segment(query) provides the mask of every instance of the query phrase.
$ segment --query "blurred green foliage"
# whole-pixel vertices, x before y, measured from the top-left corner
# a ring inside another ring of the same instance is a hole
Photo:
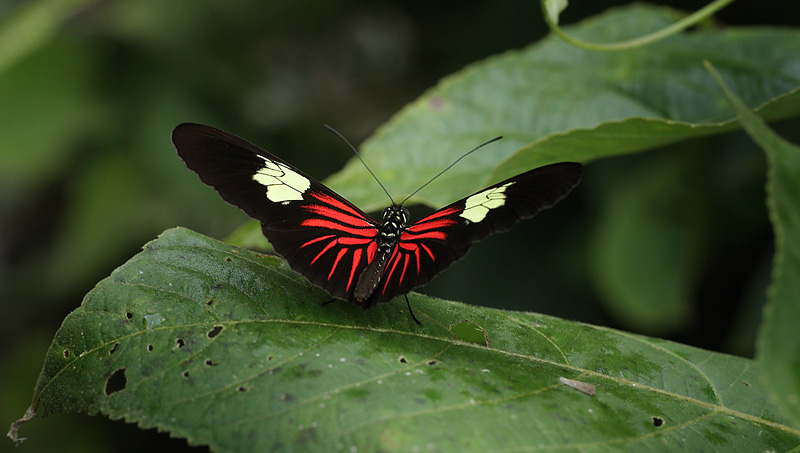
[[[245,220],[245,215],[224,203],[181,164],[169,142],[170,129],[182,121],[198,121],[233,131],[275,152],[320,178],[339,170],[351,153],[319,126],[328,122],[357,144],[404,105],[445,75],[481,58],[531,43],[547,32],[535,2],[464,2],[454,5],[405,2],[214,2],[144,0],[135,2],[13,1],[0,5],[0,207],[0,298],[6,311],[0,320],[0,422],[10,423],[24,412],[47,345],[64,316],[79,305],[82,295],[164,229],[180,224],[222,238]],[[509,233],[491,238],[428,287],[428,293],[457,300],[528,310],[664,336],[715,350],[750,356],[771,262],[772,236],[764,205],[764,157],[742,132],[675,145],[669,150],[597,162],[590,167],[581,194],[534,222],[524,223]],[[649,192],[671,208],[709,232],[701,241],[687,233],[681,242],[691,255],[703,246],[703,259],[687,258],[685,287],[669,288],[694,299],[691,312],[669,315],[667,324],[647,325],[598,302],[587,262],[592,238],[600,236],[611,212],[632,210]],[[38,440],[25,449],[68,451],[133,451],[160,445],[174,450],[184,443],[108,420],[57,416],[27,427],[25,435]],[[798,25],[797,5],[773,0],[764,2],[736,2],[715,18],[730,25]],[[714,170],[715,178],[695,178],[677,194],[669,182],[644,176],[646,169],[662,167],[694,174]],[[570,6],[562,23],[578,20],[622,2],[602,1]],[[784,137],[799,143],[797,119],[773,125]],[[621,175],[641,170],[642,193],[631,194]],[[671,1],[669,5],[694,11],[705,1]],[[536,306],[513,306],[514,300],[527,300],[535,293]],[[479,279],[492,280],[492,286],[462,284]],[[516,245],[537,236],[530,249]]]

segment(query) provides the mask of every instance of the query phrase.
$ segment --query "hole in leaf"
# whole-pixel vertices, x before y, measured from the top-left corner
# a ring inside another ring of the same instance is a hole
[[[232,260],[232,258],[228,257],[226,257],[225,260],[227,262],[231,262]]]
[[[213,361],[210,359],[206,359],[205,364],[208,366],[213,367],[218,365],[218,363]]]
[[[401,355],[398,359],[399,363],[404,363],[404,364],[408,363],[407,358],[406,360],[405,356]]]
[[[115,343],[111,350],[110,349],[109,354],[112,354],[116,352],[119,346],[119,343]]]
[[[181,348],[185,346],[185,341],[181,338],[177,338],[176,341],[176,347],[177,349]]]
[[[148,344],[147,346],[147,350],[149,351],[153,351],[154,348],[152,344]]]
[[[64,349],[62,353],[64,358],[69,358],[71,355],[71,353],[69,349]]]
[[[272,361],[274,358],[274,356],[268,356],[267,359],[268,361]]]
[[[119,391],[124,390],[127,384],[127,379],[125,373],[126,369],[124,367],[113,372],[106,382],[105,390],[105,394],[109,396]]]
[[[207,306],[211,306],[214,302],[214,300],[213,299],[209,299],[206,303]]]
[[[426,365],[432,366],[436,365],[441,362],[437,361],[439,360],[432,359],[434,360],[428,360],[430,361],[426,362],[428,364]]]
[[[240,392],[248,392],[250,390],[249,388],[244,386],[239,386],[237,390]]]
[[[223,329],[223,327],[221,326],[215,326],[214,328],[207,333],[208,338],[213,338],[217,336]]]
[[[663,418],[655,416],[653,417],[652,418],[653,422],[653,426],[658,427],[662,426],[664,423],[664,422]]]
[[[188,370],[187,370],[182,373],[182,375],[183,377],[188,378],[190,374]]]
[[[126,313],[126,318],[128,319],[132,319],[133,317],[133,313],[129,312]]]
[[[488,331],[479,325],[469,320],[465,320],[451,326],[449,330],[457,340],[486,346],[490,346],[491,344]]]

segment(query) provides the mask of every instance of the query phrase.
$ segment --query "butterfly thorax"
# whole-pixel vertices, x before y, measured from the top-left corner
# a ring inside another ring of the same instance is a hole
[[[383,245],[388,245],[391,249],[397,241],[399,236],[403,231],[408,223],[409,219],[409,213],[406,208],[399,206],[390,206],[383,210],[382,221],[379,227],[379,248]]]
[[[392,205],[383,211],[382,220],[378,227],[378,247],[374,258],[360,275],[353,295],[356,301],[361,303],[364,308],[371,306],[369,300],[379,283],[387,263],[402,233],[405,229],[410,217],[407,208]]]

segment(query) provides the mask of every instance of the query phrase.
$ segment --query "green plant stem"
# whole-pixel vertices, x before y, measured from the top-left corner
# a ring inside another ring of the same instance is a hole
[[[735,0],[717,0],[683,19],[678,21],[673,24],[655,32],[636,38],[629,40],[611,43],[597,43],[585,41],[572,37],[564,32],[558,25],[555,19],[557,15],[548,13],[547,6],[548,0],[541,0],[542,9],[545,20],[552,31],[566,41],[576,46],[590,50],[601,51],[616,51],[643,46],[677,33],[711,16],[716,12],[734,1]]]

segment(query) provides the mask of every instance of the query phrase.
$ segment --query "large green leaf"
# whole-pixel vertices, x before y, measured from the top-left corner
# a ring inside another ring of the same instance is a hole
[[[304,450],[397,451],[584,450],[625,449],[637,452],[705,446],[740,451],[785,451],[800,445],[800,431],[785,424],[760,382],[760,366],[753,361],[542,315],[487,309],[413,295],[410,301],[424,326],[416,326],[400,301],[366,310],[341,302],[321,306],[327,296],[272,257],[237,248],[183,229],[169,230],[92,290],[78,309],[67,317],[53,342],[35,390],[31,414],[73,411],[105,414],[226,451]],[[483,337],[467,338],[464,330],[482,332]]]
[[[576,48],[552,36],[522,50],[509,52],[480,62],[450,76],[401,111],[362,146],[363,157],[395,198],[402,199],[464,152],[499,134],[506,138],[470,156],[414,197],[419,201],[440,207],[498,180],[553,161],[589,161],[602,157],[631,153],[695,137],[716,134],[738,128],[733,112],[702,65],[703,59],[711,59],[749,105],[758,106],[763,117],[773,119],[800,113],[800,72],[800,30],[767,28],[729,29],[713,27],[678,35],[642,48],[621,52],[595,52]],[[610,42],[640,36],[663,27],[682,17],[680,13],[664,8],[642,5],[612,10],[566,30],[587,41]],[[386,200],[360,162],[354,160],[328,181],[332,187],[367,210],[384,207]]]
[[[797,323],[800,318],[800,241],[800,154],[800,148],[782,139],[754,115],[732,89],[720,79],[718,79],[734,108],[743,127],[751,137],[767,154],[769,166],[767,187],[770,215],[775,233],[775,256],[770,301],[765,313],[765,319],[760,333],[758,353],[764,366],[765,380],[774,399],[794,421],[796,426],[800,426],[800,338],[797,334]]]
[[[545,164],[560,161],[588,161],[647,150],[693,138],[731,131],[740,127],[731,108],[702,64],[705,57],[715,61],[727,80],[767,120],[800,114],[800,30],[770,28],[726,29],[709,26],[637,49],[620,52],[595,52],[576,48],[556,38],[545,39],[524,49],[487,59],[448,77],[394,117],[362,146],[362,154],[395,199],[402,199],[463,153],[482,141],[500,134],[506,137],[464,160],[414,197],[440,207],[488,184]],[[688,192],[685,162],[667,169],[654,167],[619,176],[610,189],[584,186],[600,200],[600,226],[592,238],[595,255],[589,264],[601,300],[623,325],[655,334],[669,332],[682,324],[691,313],[700,270],[708,252],[702,198]],[[612,42],[647,34],[677,20],[682,15],[665,8],[641,5],[613,10],[569,28],[569,33],[594,42]],[[355,160],[327,182],[361,207],[371,209],[384,206],[387,201],[361,163]]]

